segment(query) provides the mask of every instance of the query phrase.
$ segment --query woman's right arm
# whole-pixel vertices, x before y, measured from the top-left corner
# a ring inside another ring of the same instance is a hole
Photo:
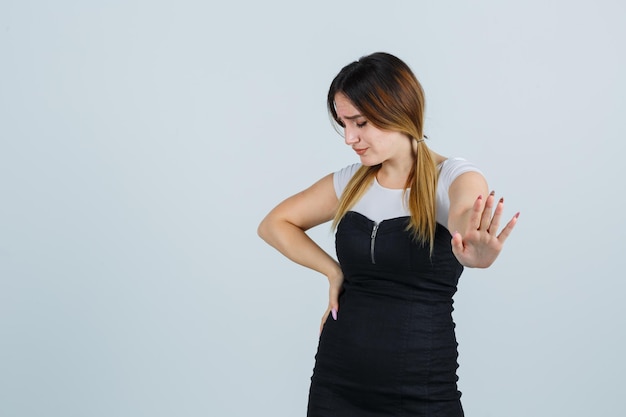
[[[335,193],[332,173],[320,180],[305,190],[286,199],[267,214],[258,227],[259,236],[291,260],[328,276],[337,268],[337,263],[313,241],[308,236],[305,231],[320,224],[327,222],[333,218],[337,209],[338,200]]]
[[[304,232],[313,227],[329,221],[334,218],[338,204],[338,199],[335,192],[333,182],[333,174],[329,174],[305,190],[286,199],[267,214],[258,227],[258,233],[260,237],[292,261],[321,273],[327,277],[330,285],[329,296],[329,307],[322,320],[322,325],[329,312],[333,311],[333,316],[336,317],[338,306],[338,298],[343,281],[343,276],[339,264]]]

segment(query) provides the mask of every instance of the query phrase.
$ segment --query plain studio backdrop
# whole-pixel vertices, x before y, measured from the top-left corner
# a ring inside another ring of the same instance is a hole
[[[506,218],[522,211],[518,226],[495,265],[487,270],[465,269],[455,301],[462,398],[468,417],[622,416],[626,342],[623,263],[624,239],[622,145],[626,136],[626,56],[625,5],[620,1],[379,1],[243,2],[164,1],[58,2],[3,0],[0,4],[0,416],[304,416],[321,315],[327,304],[326,278],[287,261],[255,235],[258,222],[275,204],[325,175],[359,160],[332,128],[324,104],[329,83],[341,67],[365,54],[386,50],[407,61],[423,84],[427,98],[426,130],[431,148],[444,155],[465,157],[481,167],[498,196],[504,196]],[[309,232],[326,250],[334,251],[334,238],[328,224]]]

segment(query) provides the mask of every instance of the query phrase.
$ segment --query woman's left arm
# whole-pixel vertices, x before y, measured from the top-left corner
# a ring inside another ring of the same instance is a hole
[[[450,204],[448,222],[448,229],[452,234],[452,251],[461,264],[468,267],[487,268],[495,261],[501,250],[505,241],[512,231],[518,219],[519,211],[498,234],[498,230],[503,210],[503,197],[496,204],[494,191],[488,194],[487,182],[479,172],[467,172],[458,176],[449,187],[449,194]]]

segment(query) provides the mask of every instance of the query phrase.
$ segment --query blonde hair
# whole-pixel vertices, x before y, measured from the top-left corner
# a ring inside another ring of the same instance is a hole
[[[338,125],[342,126],[335,109],[335,97],[338,92],[344,94],[368,121],[380,129],[401,132],[417,142],[413,156],[415,162],[411,169],[405,185],[405,194],[408,190],[408,206],[410,214],[410,221],[408,227],[418,242],[429,245],[432,254],[436,225],[436,190],[438,173],[432,156],[424,140],[423,125],[425,100],[423,89],[411,70],[403,61],[393,55],[378,52],[364,57],[344,67],[332,82],[328,93],[327,104],[330,115]],[[333,222],[334,229],[343,217],[365,193],[373,181],[381,165],[360,167],[348,183],[340,197],[338,209]]]

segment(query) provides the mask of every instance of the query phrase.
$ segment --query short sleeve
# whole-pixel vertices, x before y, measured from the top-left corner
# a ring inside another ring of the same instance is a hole
[[[355,163],[344,168],[338,171],[333,174],[333,181],[336,194],[338,198],[340,197],[348,183],[352,177],[361,166],[361,163]]]
[[[440,164],[440,169],[437,187],[437,221],[447,227],[447,222],[450,202],[448,192],[450,186],[457,177],[467,172],[477,172],[483,175],[476,165],[462,158],[449,158]]]

